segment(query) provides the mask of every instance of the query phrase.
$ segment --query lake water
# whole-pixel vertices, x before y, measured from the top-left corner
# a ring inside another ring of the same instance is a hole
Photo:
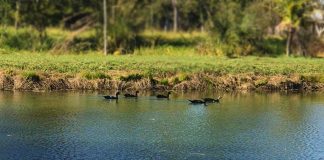
[[[292,94],[280,93],[225,93],[221,103],[206,106],[200,105],[189,105],[186,98],[215,97],[219,94],[212,92],[200,93],[176,93],[172,95],[170,100],[157,100],[149,93],[142,94],[137,100],[121,98],[118,102],[105,100],[100,96],[104,93],[90,92],[59,92],[43,93],[21,92],[0,92],[0,159],[134,159],[285,159],[324,159],[324,98],[323,93],[296,93]]]

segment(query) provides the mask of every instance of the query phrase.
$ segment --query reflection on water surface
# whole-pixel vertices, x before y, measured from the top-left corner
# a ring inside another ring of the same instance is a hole
[[[142,93],[139,99],[126,99],[122,98],[117,102],[104,100],[100,93],[64,92],[42,93],[18,92],[0,92],[0,159],[135,159],[319,159],[324,158],[324,96],[320,93],[297,93],[293,94],[273,93],[266,94],[254,93],[226,93],[220,104],[211,104],[207,106],[199,105],[188,105],[187,99],[205,97],[217,97],[220,93],[209,92],[203,93],[176,93],[172,95],[170,100],[158,100],[150,93]]]

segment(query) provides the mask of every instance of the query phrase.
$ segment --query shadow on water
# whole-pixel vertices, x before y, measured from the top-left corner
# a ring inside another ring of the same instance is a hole
[[[109,101],[104,99],[102,95],[113,95],[115,92],[46,92],[42,93],[24,92],[0,92],[0,159],[18,159],[22,156],[28,159],[135,159],[285,159],[319,159],[324,157],[324,104],[323,93],[289,93],[277,92],[273,93],[239,92],[229,92],[206,91],[204,92],[173,92],[168,100],[159,100],[154,96],[159,93],[149,92],[141,92],[138,99],[127,99],[121,96],[118,101],[113,100]],[[220,103],[206,105],[189,105],[188,99],[198,99],[207,97],[215,98],[223,95]]]

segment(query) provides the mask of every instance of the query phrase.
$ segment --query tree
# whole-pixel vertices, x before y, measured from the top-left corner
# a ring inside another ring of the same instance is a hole
[[[306,4],[310,1],[308,0],[276,0],[277,7],[276,10],[277,14],[282,18],[282,22],[286,24],[287,30],[286,50],[286,54],[288,57],[291,53],[292,46],[292,42],[297,31],[298,31],[301,21],[304,17],[305,10]]]
[[[315,24],[313,24],[315,29],[314,29],[319,39],[321,36],[323,32],[324,34],[324,0],[320,1],[315,1],[313,4],[314,8],[312,12],[310,13],[310,17],[311,21]]]
[[[7,0],[0,0],[0,23],[4,25],[8,25],[10,21],[11,7],[11,1]]]
[[[172,0],[173,14],[173,31],[176,32],[177,32],[178,26],[178,13],[177,4],[177,0]]]
[[[104,54],[107,55],[107,7],[106,0],[103,0],[103,20],[104,22],[103,29],[104,45]]]
[[[22,22],[28,25],[32,25],[39,33],[39,36],[42,43],[43,41],[47,35],[46,34],[46,28],[50,25],[58,24],[61,20],[63,15],[61,11],[62,10],[64,6],[61,5],[61,0],[54,1],[50,0],[32,0],[28,1],[21,1],[21,12],[23,12],[20,17]]]
[[[20,0],[16,0],[16,4],[15,19],[15,29],[18,29],[19,22],[20,18]]]

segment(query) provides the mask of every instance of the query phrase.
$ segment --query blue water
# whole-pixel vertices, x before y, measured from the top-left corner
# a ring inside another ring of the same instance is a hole
[[[202,93],[174,93],[169,100],[157,100],[149,93],[145,94],[141,93],[141,97],[136,100],[121,98],[118,102],[104,100],[101,93],[69,92],[37,93],[27,92],[0,92],[0,159],[129,159],[318,159],[324,159],[324,97],[322,93],[311,93],[307,94],[297,93],[292,94],[276,93],[261,94],[255,93],[226,93],[220,104],[211,104],[207,106],[199,105],[189,105],[186,99],[204,97],[217,97],[217,93],[210,92]]]

